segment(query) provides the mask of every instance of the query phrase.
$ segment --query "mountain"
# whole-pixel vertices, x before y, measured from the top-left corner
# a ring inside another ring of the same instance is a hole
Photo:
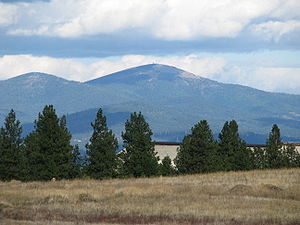
[[[108,91],[101,87],[92,86],[87,84],[73,81],[69,81],[52,75],[34,72],[36,73],[28,73],[6,80],[0,82],[0,108],[0,117],[4,117],[11,108],[15,109],[24,122],[31,121],[37,117],[38,112],[40,112],[46,104],[53,104],[59,113],[63,114],[72,113],[85,110],[103,104],[120,103],[127,100],[125,96],[121,96],[116,93],[112,94],[108,97],[107,95]]]
[[[51,75],[36,73],[31,73],[0,82],[0,94],[4,97],[0,99],[0,112],[3,118],[10,108],[14,108],[22,122],[32,122],[36,117],[38,112],[47,104],[53,104],[59,113],[67,114],[68,124],[75,138],[86,141],[90,131],[90,122],[94,120],[98,108],[102,107],[107,116],[110,127],[116,132],[119,138],[124,127],[124,123],[132,111],[142,111],[154,132],[156,140],[173,141],[181,141],[182,136],[199,120],[206,119],[215,133],[219,133],[225,121],[234,119],[238,121],[241,133],[252,142],[264,140],[270,130],[273,123],[277,123],[287,140],[300,140],[300,95],[295,95],[266,92],[240,85],[226,84],[207,79],[174,67],[157,64],[151,64],[128,69],[108,75],[83,83],[65,80]],[[29,127],[33,125],[25,125]]]
[[[125,70],[89,81],[87,83],[94,86],[109,87],[111,91],[117,91],[122,88],[126,88],[132,99],[134,98],[135,102],[114,106],[115,111],[124,111],[141,110],[152,123],[152,126],[156,132],[164,133],[181,132],[186,131],[198,121],[202,119],[207,119],[214,130],[219,131],[226,120],[236,119],[239,123],[241,131],[244,133],[252,132],[260,134],[267,134],[273,123],[277,123],[281,126],[284,133],[291,137],[295,136],[299,138],[300,104],[300,96],[294,95],[264,92],[259,90],[239,85],[227,84],[221,83],[204,78],[173,67],[163,65],[151,64]]]

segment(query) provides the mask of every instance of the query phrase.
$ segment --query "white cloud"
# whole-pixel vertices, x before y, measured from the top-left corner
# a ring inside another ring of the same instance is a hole
[[[263,67],[263,62],[258,65],[252,64],[248,66],[241,66],[233,64],[222,57],[202,57],[197,55],[177,56],[169,56],[163,57],[139,55],[129,55],[118,58],[107,58],[99,59],[92,63],[83,63],[83,60],[73,59],[68,59],[45,57],[37,57],[29,55],[9,55],[0,57],[0,80],[7,79],[24,73],[36,71],[53,74],[71,80],[84,81],[96,78],[131,67],[152,63],[156,63],[165,64],[177,67],[200,76],[227,83],[232,83],[244,85],[267,91],[292,93],[296,94],[300,94],[300,67],[278,67],[267,65]]]
[[[178,0],[166,0],[144,1],[137,0],[123,1],[125,0],[101,1],[93,0],[87,2],[81,13],[68,22],[58,26],[54,30],[57,35],[65,37],[74,37],[86,34],[109,33],[125,29],[136,28],[143,28],[148,30],[154,35],[160,38],[177,40],[192,39],[203,36],[212,37],[232,37],[237,35],[252,19],[262,15],[272,9],[272,1],[264,1],[262,4],[261,1],[233,1],[215,0],[217,1],[204,0],[200,1],[196,0],[188,0],[184,1]]]
[[[250,1],[242,0],[238,1],[234,0],[218,0],[214,1],[208,0],[201,0],[203,1],[193,0],[184,1],[178,0],[168,1],[168,11],[161,18],[160,22],[154,31],[155,35],[162,38],[179,40],[186,39],[195,39],[199,37],[234,37],[253,19],[269,12],[274,6],[271,1],[260,1],[254,0]]]
[[[260,65],[256,67],[252,65],[248,67],[228,64],[224,69],[222,74],[216,74],[213,78],[219,81],[227,83],[231,83],[243,85],[266,91],[275,92],[289,93],[294,94],[300,94],[300,67],[263,67]]]
[[[13,5],[9,4],[5,4],[0,2],[0,27],[5,26],[7,26],[14,23],[16,20],[17,7]]]
[[[88,66],[80,62],[75,61],[70,59],[59,59],[48,57],[37,57],[29,55],[7,55],[0,58],[0,80],[6,79],[22,74],[30,72],[41,72],[48,73],[60,76],[69,79],[76,80],[80,80],[85,73],[89,74],[89,70]]]
[[[253,25],[252,30],[255,34],[266,40],[274,40],[278,42],[283,36],[294,31],[300,31],[300,20],[290,20],[288,21],[283,22],[277,21],[270,21],[256,25]]]
[[[252,80],[248,80],[251,81],[251,86],[255,85],[259,88],[266,90],[272,91],[276,90],[280,92],[283,92],[296,93],[300,94],[300,68],[286,68],[278,67],[276,68],[272,67],[270,68],[266,67],[264,68],[259,68],[255,69],[255,79],[257,83],[256,85]]]
[[[149,27],[155,18],[159,18],[163,10],[164,1],[160,0],[145,1],[135,0],[126,1],[122,0],[106,0],[102,1],[94,0],[85,1],[85,6],[81,12],[69,22],[64,23],[61,25],[56,26],[54,30],[57,35],[64,37],[74,37],[82,35],[91,35],[99,33],[110,33],[126,29],[144,27]]]
[[[44,35],[44,34],[49,32],[49,27],[45,25],[43,25],[36,29],[17,29],[8,31],[7,33],[11,35],[30,36],[35,35]]]
[[[300,19],[299,10],[300,6],[298,0],[213,0],[153,0],[149,1],[133,0],[53,0],[49,2],[18,3],[13,7],[17,7],[18,15],[18,23],[14,26],[8,28],[7,33],[11,35],[39,35],[58,36],[68,38],[80,37],[86,35],[95,35],[99,34],[121,32],[125,30],[130,30],[141,31],[147,34],[158,38],[170,40],[191,40],[200,38],[217,37],[236,37],[250,24],[256,19],[265,20],[270,17],[279,21],[286,20],[294,21]],[[262,30],[256,29],[257,33]],[[7,6],[10,4],[1,4]]]
[[[283,20],[287,20],[300,19],[300,1],[298,0],[281,0],[276,8],[270,13],[270,17]]]

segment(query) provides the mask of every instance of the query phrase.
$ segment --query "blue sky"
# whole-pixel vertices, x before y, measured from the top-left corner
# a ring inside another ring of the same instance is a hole
[[[135,0],[81,0],[17,1],[1,0],[0,5],[0,80],[10,78],[26,72],[37,71],[49,73],[68,79],[83,81],[98,77],[133,66],[150,63],[161,63],[176,66],[200,76],[223,82],[241,84],[268,91],[281,92],[300,94],[300,0],[294,0],[184,0],[153,0],[149,1]]]

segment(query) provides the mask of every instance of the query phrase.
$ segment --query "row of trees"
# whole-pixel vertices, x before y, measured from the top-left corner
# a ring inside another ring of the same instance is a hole
[[[200,173],[220,171],[258,169],[288,167],[300,167],[300,157],[294,146],[282,147],[279,128],[274,125],[268,139],[266,148],[256,148],[252,151],[248,149],[245,142],[240,137],[238,133],[238,124],[234,121],[226,122],[219,136],[219,141],[215,141],[207,121],[203,120],[198,123],[191,129],[191,133],[185,136],[174,161],[176,167],[173,167],[171,159],[167,156],[160,163],[151,138],[152,132],[148,124],[141,113],[133,112],[125,124],[125,130],[122,134],[124,151],[117,155],[118,141],[112,131],[107,127],[106,118],[103,114],[102,109],[98,110],[95,120],[92,124],[93,132],[87,145],[87,156],[84,160],[80,154],[78,146],[70,145],[71,135],[66,126],[66,116],[58,117],[53,106],[49,105],[44,108],[35,122],[34,130],[26,137],[22,139],[22,127],[13,110],[8,115],[0,132],[0,179],[5,181],[14,179],[26,181],[36,180],[69,179],[85,176],[98,179],[120,177],[146,177],[158,175],[166,175]]]
[[[59,119],[53,106],[49,105],[44,108],[34,123],[34,130],[26,137],[22,139],[22,127],[13,110],[9,113],[0,132],[0,180],[10,180],[14,179],[26,181],[38,180],[63,179],[70,179],[85,176],[98,179],[117,177],[132,177],[151,176],[160,174],[160,168],[164,171],[163,166],[158,164],[158,158],[154,149],[154,144],[151,139],[152,132],[148,124],[141,113],[132,113],[130,119],[125,122],[125,132],[122,133],[126,153],[117,154],[118,144],[117,138],[107,126],[106,118],[103,114],[102,109],[98,110],[95,121],[92,124],[93,132],[89,142],[86,146],[87,152],[87,158],[82,159],[77,145],[71,146],[71,135],[67,128],[65,115]]]
[[[125,126],[125,132],[122,133],[124,151],[119,154],[115,154],[118,148],[118,143],[116,138],[112,131],[107,127],[106,118],[103,114],[102,109],[99,109],[94,123],[92,123],[93,131],[90,141],[86,146],[87,152],[87,163],[85,167],[85,171],[87,175],[93,178],[124,177],[128,176],[135,177],[140,177],[157,175],[159,172],[159,167],[157,154],[154,150],[154,143],[151,139],[152,132],[148,124],[141,113],[132,113],[129,120],[126,121]]]
[[[4,125],[1,129],[0,134],[0,180],[7,180],[16,179],[19,180],[49,180],[54,177],[58,179],[68,178],[69,179],[77,177],[80,173],[80,165],[78,161],[80,155],[78,146],[72,146],[70,143],[71,139],[71,135],[66,126],[66,117],[64,116],[58,118],[52,105],[48,106],[45,106],[42,113],[39,113],[38,118],[35,122],[34,131],[29,134],[26,138],[22,138],[22,128],[19,120],[16,119],[15,113],[12,109],[5,120]]]
[[[240,138],[238,131],[238,125],[235,120],[225,123],[221,132],[219,135],[219,141],[214,140],[213,135],[206,120],[202,120],[191,129],[191,134],[185,136],[179,150],[175,160],[175,164],[180,174],[203,173],[219,171],[236,171],[240,170],[261,169],[283,168],[300,167],[300,155],[297,151],[294,145],[283,146],[280,134],[280,130],[276,124],[274,124],[267,140],[266,147],[254,147],[254,149],[247,148],[246,142]]]

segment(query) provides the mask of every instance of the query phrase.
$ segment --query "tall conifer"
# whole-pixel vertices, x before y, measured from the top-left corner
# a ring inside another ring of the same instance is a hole
[[[130,119],[126,121],[125,126],[125,132],[122,133],[122,137],[124,141],[124,146],[126,150],[126,154],[124,154],[124,168],[125,172],[128,176],[141,177],[147,177],[158,174],[158,158],[154,149],[154,144],[151,138],[152,134],[153,134],[148,124],[145,120],[141,112],[137,113],[135,112],[131,114]]]
[[[0,130],[0,180],[8,181],[14,179],[23,179],[24,173],[24,159],[22,149],[23,140],[21,136],[22,128],[19,119],[17,121],[15,111],[11,110],[5,119],[4,124],[4,128],[3,126]]]
[[[238,132],[238,126],[237,121],[233,120],[228,123],[228,121],[226,121],[221,132],[219,136],[220,142],[219,141],[220,149],[220,154],[223,160],[223,169],[226,170],[247,170],[252,168],[251,157],[251,153],[249,149],[247,149],[247,147],[246,142],[241,139]]]
[[[279,168],[284,166],[283,151],[282,141],[281,139],[280,130],[276,123],[272,127],[272,128],[266,143],[266,153],[267,167],[270,168]]]
[[[188,174],[197,173],[203,173],[216,171],[220,169],[220,160],[217,154],[217,150],[218,146],[216,142],[213,137],[212,131],[210,130],[209,125],[206,120],[203,120],[198,123],[191,129],[192,133],[184,137],[183,142],[180,146],[175,162],[177,168],[179,172],[183,174],[188,173]]]
[[[98,179],[115,177],[117,174],[118,159],[117,158],[116,151],[118,147],[118,143],[116,138],[112,131],[108,129],[106,121],[106,117],[104,116],[101,107],[97,113],[95,121],[91,125],[93,129],[93,133],[90,139],[90,142],[86,145],[88,158],[87,157],[87,162],[86,171],[87,175],[93,178]]]
[[[72,163],[73,169],[72,167],[70,177],[73,178],[78,178],[82,176],[83,174],[83,173],[82,169],[84,160],[81,156],[78,145],[76,144],[73,149],[72,152]]]
[[[66,117],[58,118],[53,105],[44,106],[42,113],[39,113],[38,119],[35,123],[35,130],[27,136],[25,141],[26,153],[28,161],[28,168],[29,180],[50,180],[51,178],[64,179],[72,178],[72,171],[74,167],[72,153],[74,147],[70,144],[71,136],[66,126]]]

